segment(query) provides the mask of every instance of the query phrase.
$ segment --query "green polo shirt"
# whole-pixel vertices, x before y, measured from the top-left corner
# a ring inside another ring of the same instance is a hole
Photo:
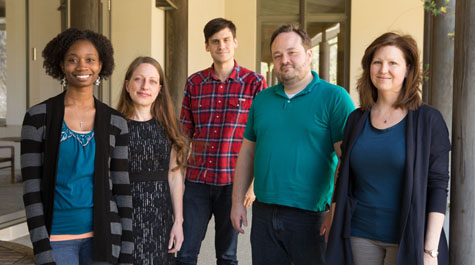
[[[281,83],[260,92],[254,99],[249,113],[247,125],[244,134],[245,138],[256,143],[254,166],[255,181],[254,190],[259,202],[282,205],[313,211],[324,211],[330,202],[333,189],[334,174],[338,160],[334,150],[333,144],[342,140],[343,132],[347,117],[354,109],[354,104],[346,91],[342,88],[320,79],[316,73],[312,71],[314,78],[306,88],[289,100]]]

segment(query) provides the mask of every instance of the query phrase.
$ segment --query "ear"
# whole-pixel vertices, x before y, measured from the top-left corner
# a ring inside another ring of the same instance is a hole
[[[235,46],[236,49],[238,46],[238,42],[237,38],[235,38],[233,39]]]
[[[125,88],[128,93],[130,93],[129,90],[129,81],[127,80],[125,80]]]
[[[313,56],[313,51],[310,47],[308,50],[307,48],[306,54],[309,60],[311,61]]]
[[[60,67],[63,73],[64,73],[64,63],[62,60],[60,63]]]
[[[205,43],[205,48],[206,52],[207,52],[211,51],[209,49],[209,45],[207,41]]]

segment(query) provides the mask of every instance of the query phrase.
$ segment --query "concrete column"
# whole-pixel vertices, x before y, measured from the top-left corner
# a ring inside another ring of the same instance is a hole
[[[99,29],[99,20],[100,0],[70,0],[70,25],[72,28],[76,28],[84,30],[86,29],[91,30],[96,32],[100,32]]]
[[[319,57],[319,72],[318,74],[320,78],[329,81],[329,77],[330,59],[330,47],[328,43],[326,33],[326,29],[324,28],[322,32],[322,42],[319,44],[320,48]]]
[[[188,0],[175,0],[174,2],[178,8],[174,10],[167,10],[165,14],[165,73],[170,92],[175,108],[177,114],[179,115],[181,110],[182,101],[184,93],[184,88],[188,74]]]
[[[455,32],[455,0],[451,0],[447,9],[447,13],[438,15],[432,18],[433,22],[431,30],[430,67],[430,75],[429,79],[430,85],[430,91],[428,103],[438,109],[442,114],[447,124],[449,131],[452,126],[452,109],[453,87],[454,52],[454,40],[448,35]],[[436,0],[437,5],[440,6],[445,3],[445,0]]]
[[[451,188],[450,235],[450,264],[473,264],[475,249],[475,232],[473,228],[475,217],[475,154],[474,150],[475,142],[475,124],[474,120],[475,106],[475,48],[475,19],[475,0],[457,0],[456,5],[454,57],[454,81],[453,108],[452,147]]]
[[[427,66],[428,64],[430,68],[430,62],[432,38],[431,32],[432,26],[432,16],[430,12],[426,10],[424,13],[424,31],[423,54],[423,67],[422,67],[424,75],[425,74],[430,74],[424,72],[426,69],[426,64]],[[428,80],[423,79],[422,92],[422,98],[424,103],[430,104],[430,81]]]

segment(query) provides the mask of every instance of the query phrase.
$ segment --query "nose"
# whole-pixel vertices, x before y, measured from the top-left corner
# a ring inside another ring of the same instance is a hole
[[[225,46],[225,44],[223,40],[220,40],[218,46],[219,49],[223,49]]]
[[[141,89],[144,90],[146,90],[150,88],[150,84],[149,80],[145,79],[144,79],[142,83]]]
[[[288,63],[290,58],[287,54],[283,53],[281,59],[282,64],[284,64]]]
[[[388,63],[384,62],[385,63],[382,63],[380,68],[380,72],[385,73],[387,73],[389,68],[389,67]]]
[[[75,66],[79,69],[83,69],[86,68],[86,64],[85,60],[79,60],[78,64]]]

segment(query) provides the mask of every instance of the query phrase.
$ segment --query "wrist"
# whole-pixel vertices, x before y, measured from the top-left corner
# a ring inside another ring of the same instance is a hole
[[[424,254],[427,255],[428,255],[433,258],[437,258],[437,257],[439,253],[437,249],[424,249]]]
[[[174,224],[178,224],[181,225],[184,221],[183,217],[175,217],[174,220]]]

